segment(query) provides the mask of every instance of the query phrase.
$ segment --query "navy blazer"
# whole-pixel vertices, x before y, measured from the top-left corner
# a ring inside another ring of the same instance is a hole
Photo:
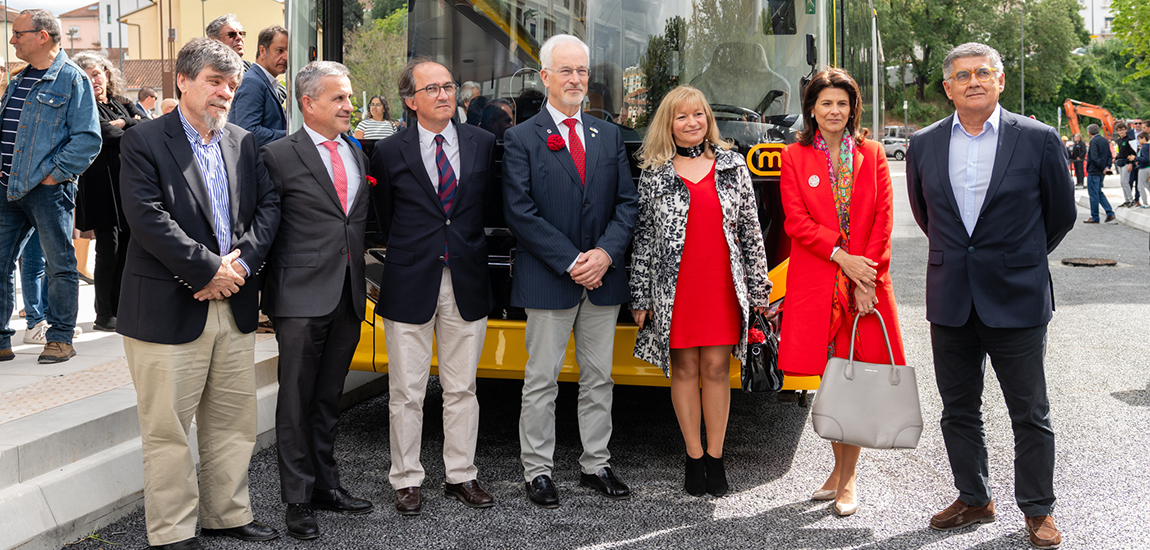
[[[456,192],[449,217],[445,212],[421,158],[417,123],[375,144],[369,170],[377,182],[372,193],[383,238],[387,244],[386,260],[376,313],[387,319],[408,324],[423,324],[431,319],[437,305],[444,264],[444,248],[446,243],[456,304],[462,318],[467,321],[479,320],[490,313],[494,303],[488,271],[488,248],[484,225],[485,196],[493,188],[491,184],[495,136],[479,127],[453,123],[457,131],[460,161]]]
[[[955,327],[966,324],[973,304],[984,324],[997,328],[1023,328],[1043,325],[1051,319],[1054,302],[1047,257],[1073,226],[1077,213],[1072,182],[1066,167],[1064,145],[1055,130],[1045,124],[1002,110],[997,151],[989,185],[973,234],[968,236],[959,212],[949,177],[949,147],[954,114],[914,134],[908,147],[906,165],[909,196],[914,217],[929,239],[926,291],[927,319],[934,324]]]
[[[560,132],[546,108],[534,117],[507,130],[505,134],[502,178],[505,216],[509,228],[517,240],[512,276],[511,306],[536,309],[568,309],[577,306],[585,288],[574,282],[566,270],[581,252],[601,247],[612,258],[613,266],[603,275],[601,287],[587,292],[591,303],[602,306],[624,304],[631,298],[624,264],[637,214],[637,195],[621,133],[616,126],[583,113],[586,185],[581,182],[569,150],[551,151],[547,145],[548,136],[557,134],[566,139],[566,131]]]
[[[178,109],[151,122],[136,125],[125,132],[120,145],[121,160],[120,184],[124,215],[131,229],[118,310],[117,333],[151,343],[176,344],[191,342],[203,334],[209,302],[196,300],[193,296],[215,277],[225,251],[220,251],[215,235],[211,200],[181,122]],[[232,124],[227,124],[219,145],[227,173],[233,249],[240,250],[240,258],[254,272],[229,300],[237,327],[244,333],[255,331],[258,320],[259,275],[280,223],[280,200],[264,166],[254,136]]]
[[[229,117],[229,122],[238,125],[256,136],[259,147],[286,136],[287,122],[285,110],[279,101],[275,89],[264,73],[263,69],[253,64],[246,72],[235,95]]]

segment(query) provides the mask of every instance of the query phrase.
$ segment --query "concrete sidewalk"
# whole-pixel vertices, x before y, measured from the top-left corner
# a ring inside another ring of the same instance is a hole
[[[1126,201],[1117,176],[1107,176],[1104,181],[1103,191],[1115,213],[1118,222],[1141,231],[1150,232],[1150,208],[1119,208],[1118,205]],[[1075,195],[1078,205],[1085,208],[1089,211],[1090,202],[1088,193],[1086,189],[1075,189]],[[1099,215],[1100,221],[1105,219],[1105,212],[1100,210]],[[1146,197],[1140,197],[1143,204],[1147,204],[1150,198]]]
[[[81,282],[78,324],[85,332],[73,341],[78,355],[65,363],[41,365],[36,360],[43,346],[23,344],[25,320],[13,314],[9,325],[17,331],[12,340],[17,359],[0,364],[0,549],[58,549],[142,507],[142,459],[135,393],[124,355],[121,335],[94,331],[94,286]],[[278,389],[277,376],[278,350],[273,334],[258,334],[255,353],[259,435],[256,452],[274,442],[273,430]],[[344,407],[386,390],[386,375],[352,371],[345,385]]]

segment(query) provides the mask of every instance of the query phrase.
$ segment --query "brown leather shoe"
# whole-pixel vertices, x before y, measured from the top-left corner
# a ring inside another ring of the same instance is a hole
[[[1040,549],[1049,549],[1058,548],[1062,540],[1061,534],[1055,525],[1052,516],[1035,516],[1026,518],[1026,522],[1030,541],[1033,546]]]
[[[409,487],[397,490],[395,505],[397,512],[401,515],[420,515],[422,510],[420,487]]]
[[[49,341],[38,358],[38,363],[45,364],[65,362],[76,355],[75,349],[71,344],[60,342]]]
[[[7,361],[15,359],[15,355],[13,351],[9,348],[7,349],[0,349],[0,362]]]
[[[1105,223],[1109,223],[1115,221],[1116,219],[1116,215],[1112,214],[1111,214],[1106,217],[1105,222]]]
[[[937,530],[951,530],[967,526],[976,523],[991,523],[996,519],[993,501],[984,506],[978,507],[971,507],[958,498],[952,505],[932,517],[930,521],[930,527]]]
[[[483,489],[479,484],[477,480],[471,480],[458,484],[444,483],[444,493],[446,497],[457,499],[467,506],[474,508],[485,508],[494,506],[495,503],[492,495]]]

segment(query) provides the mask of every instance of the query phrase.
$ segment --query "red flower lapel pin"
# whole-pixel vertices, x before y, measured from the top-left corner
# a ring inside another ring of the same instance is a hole
[[[371,187],[375,187],[377,184],[377,179],[369,175],[367,175],[366,178]]]
[[[561,136],[554,134],[548,136],[547,141],[547,145],[550,150],[555,151],[559,151],[565,149],[565,142]]]

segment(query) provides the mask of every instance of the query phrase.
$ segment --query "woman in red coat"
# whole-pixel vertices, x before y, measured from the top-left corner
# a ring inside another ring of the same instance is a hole
[[[830,69],[817,74],[802,95],[804,126],[798,142],[787,147],[782,154],[781,192],[785,231],[792,240],[785,309],[780,341],[779,364],[784,372],[800,375],[821,375],[830,356],[847,357],[853,320],[861,313],[855,350],[856,360],[878,363],[890,362],[878,317],[869,314],[877,309],[885,320],[896,364],[906,364],[889,273],[890,243],[892,228],[892,185],[883,145],[866,139],[866,130],[860,132],[861,100],[858,85],[843,69]],[[857,511],[855,480],[860,447],[831,443],[836,463],[827,481],[812,495],[815,500],[835,500],[833,512],[844,517]]]

